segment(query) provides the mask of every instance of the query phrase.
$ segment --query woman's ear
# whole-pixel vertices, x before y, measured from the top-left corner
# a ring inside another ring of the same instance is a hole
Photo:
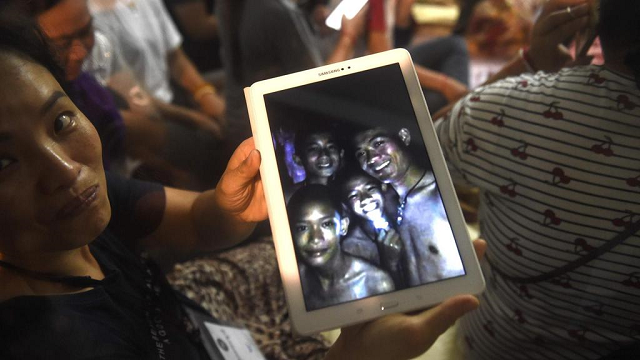
[[[405,145],[405,146],[409,146],[411,139],[410,133],[408,129],[407,128],[403,128],[399,130],[398,135],[400,139]]]

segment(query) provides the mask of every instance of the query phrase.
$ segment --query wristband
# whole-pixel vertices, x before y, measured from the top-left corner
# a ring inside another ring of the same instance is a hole
[[[532,73],[536,73],[538,70],[533,66],[529,52],[529,48],[525,48],[520,48],[519,53],[519,55],[523,62],[528,72]]]
[[[209,94],[216,94],[216,90],[215,89],[211,84],[207,83],[204,83],[198,87],[193,93],[193,96],[195,100],[199,102],[204,95]]]

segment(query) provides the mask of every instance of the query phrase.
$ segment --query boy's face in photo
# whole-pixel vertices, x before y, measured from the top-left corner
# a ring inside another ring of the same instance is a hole
[[[292,233],[296,247],[303,261],[310,266],[315,267],[321,267],[325,265],[333,258],[337,255],[340,250],[339,243],[341,236],[346,235],[349,221],[346,217],[341,217],[337,209],[332,206],[329,201],[323,201],[321,202],[307,202],[301,209],[292,226]]]
[[[355,156],[362,169],[375,178],[383,182],[387,183],[401,179],[409,168],[410,163],[410,159],[402,143],[389,135],[385,132],[379,129],[371,129],[357,134],[354,138],[355,152]]]
[[[380,183],[376,180],[364,175],[356,175],[347,180],[343,187],[343,192],[346,196],[347,202],[351,210],[357,215],[370,221],[375,222],[384,217],[384,200],[380,185]]]
[[[316,177],[327,178],[333,176],[339,168],[343,152],[339,147],[334,138],[330,133],[315,133],[308,137],[304,144],[304,148],[300,157],[303,164],[308,175],[312,177]]]

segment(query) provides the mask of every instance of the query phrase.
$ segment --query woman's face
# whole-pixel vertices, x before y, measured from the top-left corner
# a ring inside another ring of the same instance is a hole
[[[74,249],[87,244],[103,231],[109,221],[111,212],[106,190],[106,182],[102,164],[100,140],[94,127],[67,97],[58,83],[45,68],[14,54],[5,52],[0,54],[0,157],[0,253],[6,256],[21,256]]]

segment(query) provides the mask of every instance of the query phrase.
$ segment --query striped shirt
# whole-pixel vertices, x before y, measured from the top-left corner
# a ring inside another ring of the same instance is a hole
[[[549,272],[575,260],[612,239],[633,222],[640,220],[640,93],[632,77],[613,72],[601,66],[588,66],[562,70],[556,74],[536,73],[507,79],[478,89],[459,102],[447,116],[436,124],[439,137],[454,179],[465,181],[481,188],[479,216],[481,233],[488,243],[487,256],[500,271],[514,277],[529,277]],[[600,257],[570,272],[550,280],[527,285],[512,282],[498,275],[486,261],[482,267],[488,283],[479,308],[461,321],[461,335],[469,359],[597,359],[627,344],[640,340],[640,235],[636,234]]]

